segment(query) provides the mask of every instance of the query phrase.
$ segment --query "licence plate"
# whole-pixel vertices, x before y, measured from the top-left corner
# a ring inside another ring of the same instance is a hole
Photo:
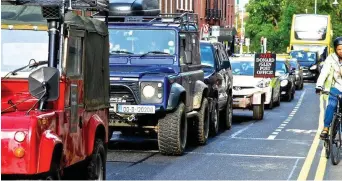
[[[120,113],[140,113],[151,114],[155,114],[155,106],[139,105],[118,105],[117,110]]]
[[[308,75],[308,73],[303,73],[303,75]]]

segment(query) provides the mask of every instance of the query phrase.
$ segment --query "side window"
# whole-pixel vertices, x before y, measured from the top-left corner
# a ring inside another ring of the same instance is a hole
[[[193,49],[192,54],[192,60],[194,61],[192,61],[194,65],[198,65],[201,64],[200,57],[200,51],[199,47],[200,47],[199,43],[199,39],[196,34],[192,34],[192,47],[193,45],[192,51]]]
[[[83,42],[81,37],[76,37],[70,36],[68,40],[68,46],[67,63],[66,72],[67,76],[78,76],[82,75],[82,64],[83,46]]]
[[[185,56],[186,44],[186,35],[184,34],[180,34],[180,39],[179,37],[180,43],[179,41],[180,45],[180,64],[183,65],[185,64],[185,60],[183,60],[187,57]]]

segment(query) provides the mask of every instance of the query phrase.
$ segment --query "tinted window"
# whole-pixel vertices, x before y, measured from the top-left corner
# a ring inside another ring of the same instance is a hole
[[[317,56],[316,57],[316,52],[311,52],[297,51],[293,51],[289,54],[294,58],[295,58],[299,61],[307,61],[314,62],[316,60]]]
[[[288,72],[287,67],[285,63],[286,62],[281,61],[277,61],[279,62],[276,62],[276,72],[281,73],[279,74],[284,74]]]
[[[215,62],[213,50],[213,46],[204,44],[201,44],[200,46],[201,60],[201,64],[208,65],[214,67],[215,65],[214,60]]]
[[[123,51],[130,52],[134,54],[143,54],[152,51],[159,51],[167,53],[174,55],[176,52],[175,46],[176,44],[176,32],[173,30],[169,30],[147,29],[138,29],[134,30],[124,29],[109,29],[110,39],[110,50],[111,54],[118,54],[114,51]]]

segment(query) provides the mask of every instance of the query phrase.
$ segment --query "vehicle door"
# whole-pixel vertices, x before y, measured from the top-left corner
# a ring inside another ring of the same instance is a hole
[[[232,88],[233,84],[232,79],[233,81],[233,76],[231,67],[228,52],[227,54],[227,50],[226,52],[223,46],[222,47],[221,51],[222,55],[222,59],[223,57],[221,64],[222,66],[223,62],[223,61],[227,61],[228,63],[227,62],[228,67],[225,69],[223,70],[225,70],[225,74],[227,89],[228,89]]]
[[[186,104],[187,110],[188,112],[192,110],[193,106],[194,89],[195,81],[196,81],[194,75],[192,75],[196,73],[194,69],[196,65],[194,64],[193,59],[193,52],[192,54],[193,48],[192,37],[190,33],[181,33],[180,36],[180,49],[181,59],[180,64],[181,68],[181,72],[180,74],[182,82],[181,83],[184,88],[185,88],[186,92]]]
[[[295,86],[295,74],[291,69],[289,63],[285,62],[285,66],[287,75],[288,75],[288,79],[291,83],[292,85],[293,90]]]
[[[220,107],[226,105],[224,104],[227,100],[228,94],[227,95],[228,82],[229,78],[226,69],[220,68],[222,67],[222,63],[226,58],[223,53],[224,52],[221,48],[223,47],[217,46],[215,49],[215,59],[217,74],[216,76],[222,77],[222,81],[221,81],[219,86],[218,87],[218,91],[219,95],[218,96],[218,100]]]
[[[83,74],[84,40],[84,31],[71,29],[69,32],[69,36],[65,40],[66,49],[65,55],[65,59],[63,63],[63,71],[65,71],[66,78],[65,99],[65,119],[66,119],[64,123],[68,123],[68,128],[64,139],[66,139],[66,144],[64,144],[64,149],[71,153],[66,155],[70,157],[65,159],[69,160],[67,161],[84,159],[86,154],[85,151],[85,147],[83,135],[83,120],[82,116],[84,112],[84,108],[83,87]],[[77,159],[73,158],[73,157],[77,156]]]

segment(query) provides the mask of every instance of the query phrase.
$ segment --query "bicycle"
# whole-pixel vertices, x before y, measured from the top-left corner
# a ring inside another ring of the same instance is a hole
[[[337,108],[335,111],[334,115],[329,131],[328,135],[324,140],[324,146],[326,150],[326,157],[328,160],[331,155],[331,161],[333,165],[335,165],[339,164],[340,160],[340,155],[342,143],[341,133],[342,129],[342,95],[335,95],[328,91],[322,91],[322,93],[327,95],[331,95],[337,98]]]

